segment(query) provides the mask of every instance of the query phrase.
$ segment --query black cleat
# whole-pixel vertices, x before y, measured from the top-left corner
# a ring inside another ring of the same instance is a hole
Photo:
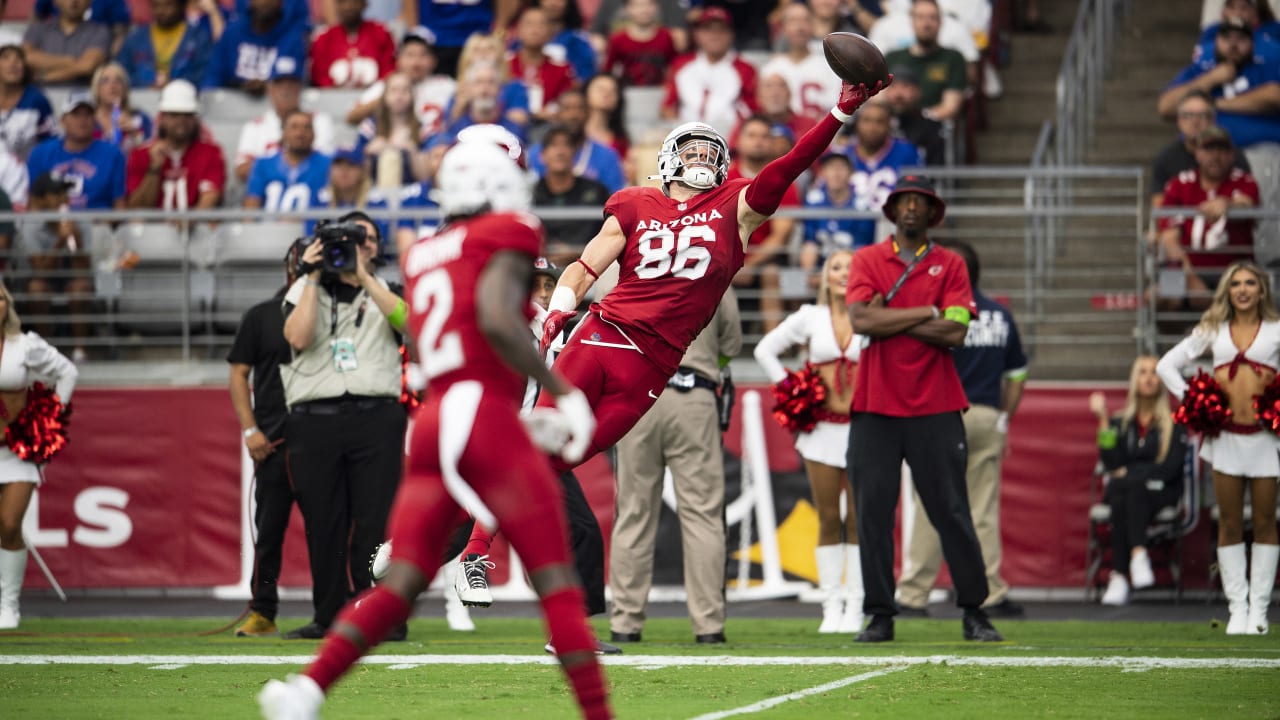
[[[282,639],[289,640],[293,640],[306,639],[311,640],[324,638],[327,629],[322,627],[314,622],[308,624],[290,631],[283,634]]]
[[[641,642],[642,638],[641,632],[633,632],[627,633],[611,631],[611,642],[616,643],[636,643]]]
[[[985,612],[978,608],[971,608],[965,610],[962,622],[964,639],[982,642],[1001,642],[1005,639],[991,624]]]
[[[699,644],[722,644],[727,642],[726,638],[723,632],[717,632],[715,633],[701,634],[695,635],[695,641]]]
[[[892,616],[886,615],[872,615],[871,619],[866,628],[855,637],[855,642],[868,643],[874,643],[890,641],[894,640],[894,621]]]

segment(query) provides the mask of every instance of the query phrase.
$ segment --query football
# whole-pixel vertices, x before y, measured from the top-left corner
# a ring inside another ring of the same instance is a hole
[[[870,88],[878,82],[887,80],[888,70],[884,56],[878,48],[865,37],[851,32],[834,32],[827,35],[822,42],[826,61],[838,77],[852,85],[863,84]]]

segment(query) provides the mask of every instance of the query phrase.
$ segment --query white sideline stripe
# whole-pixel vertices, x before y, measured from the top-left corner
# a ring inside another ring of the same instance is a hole
[[[1184,658],[1121,656],[1088,657],[1052,656],[961,656],[955,655],[814,657],[810,656],[693,656],[626,655],[600,657],[601,662],[608,666],[647,668],[702,666],[858,666],[891,667],[937,664],[994,667],[1058,667],[1148,669],[1280,669],[1280,658]],[[198,665],[307,665],[314,659],[311,655],[0,655],[0,665]],[[555,665],[559,662],[552,656],[481,654],[453,655],[434,654],[430,655],[375,655],[363,658],[360,662],[370,665]]]
[[[697,716],[691,720],[718,720],[738,715],[750,714],[762,711],[792,700],[796,700],[812,695],[823,693],[860,682],[907,669],[904,665],[880,670],[864,673],[784,695],[766,699],[752,704],[728,710],[715,712]]]

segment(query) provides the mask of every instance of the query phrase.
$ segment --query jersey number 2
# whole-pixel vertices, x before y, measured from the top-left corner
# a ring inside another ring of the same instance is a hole
[[[456,331],[442,333],[443,327],[453,308],[454,301],[452,283],[446,270],[437,269],[422,276],[414,286],[412,302],[414,314],[426,313],[418,337],[419,360],[426,376],[432,378],[461,367],[465,363],[460,337]]]
[[[681,227],[678,236],[669,228],[648,230],[639,237],[637,245],[641,258],[635,270],[637,276],[642,279],[654,279],[668,274],[685,279],[697,279],[705,275],[711,259],[711,252],[707,247],[691,244],[695,240],[715,242],[715,232],[704,224]]]

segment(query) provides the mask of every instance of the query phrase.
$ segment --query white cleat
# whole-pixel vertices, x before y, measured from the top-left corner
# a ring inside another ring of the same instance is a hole
[[[1129,583],[1122,574],[1112,571],[1108,586],[1101,599],[1101,604],[1111,606],[1123,606],[1127,605],[1129,601],[1130,590]]]
[[[488,555],[479,555],[474,553],[464,557],[460,562],[454,576],[454,587],[460,600],[465,606],[480,607],[490,607],[493,602],[493,597],[489,589],[487,578],[487,569],[492,569],[496,567],[494,563],[488,560]]]
[[[388,570],[391,556],[392,547],[391,540],[381,544],[376,551],[370,563],[370,572],[372,577],[375,581],[380,580],[385,576]]]
[[[289,675],[286,681],[270,680],[259,693],[257,697],[260,709],[265,720],[318,720],[320,708],[324,700],[324,693],[312,679],[304,675]]]
[[[449,628],[454,631],[461,632],[471,632],[475,630],[475,625],[468,610],[456,592],[449,592],[447,587],[444,592],[446,620]],[[456,575],[461,573],[460,565],[455,563],[447,563],[446,568],[446,575]]]
[[[20,624],[20,614],[18,610],[10,608],[0,608],[0,630],[8,630],[17,629]]]
[[[1149,556],[1145,551],[1141,551],[1131,557],[1130,564],[1130,576],[1132,583],[1132,588],[1136,590],[1150,587],[1154,585],[1155,579]]]

